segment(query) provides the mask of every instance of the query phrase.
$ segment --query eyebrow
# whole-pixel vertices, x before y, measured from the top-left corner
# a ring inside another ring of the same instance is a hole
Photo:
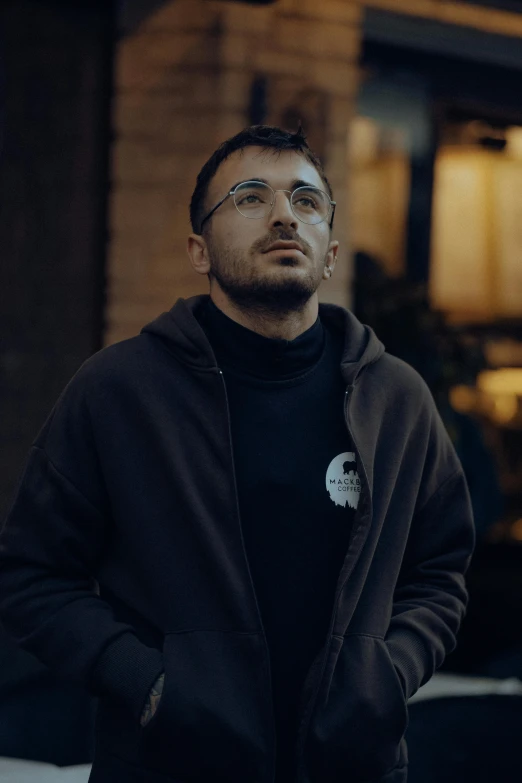
[[[299,179],[295,179],[297,180],[293,180],[290,186],[290,190],[292,191],[300,187],[311,187],[315,188],[320,189],[318,186],[306,181]],[[233,190],[240,184],[244,182],[251,181],[255,181],[270,185],[270,183],[265,179],[261,177],[253,177],[247,180],[242,179],[237,182],[229,188],[229,192]]]

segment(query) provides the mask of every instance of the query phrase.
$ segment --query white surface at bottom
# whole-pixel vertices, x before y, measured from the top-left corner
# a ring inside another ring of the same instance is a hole
[[[465,676],[451,673],[436,673],[408,702],[413,703],[423,700],[448,697],[465,696],[482,696],[489,695],[522,696],[522,681],[514,677],[503,679],[497,679],[482,677]]]
[[[39,762],[0,757],[0,783],[87,783],[91,768],[91,764],[65,767],[60,767],[50,764]]]

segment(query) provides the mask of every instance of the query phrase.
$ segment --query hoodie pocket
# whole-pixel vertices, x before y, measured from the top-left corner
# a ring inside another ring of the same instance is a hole
[[[401,757],[401,742],[408,724],[407,707],[400,681],[383,639],[360,635],[333,638],[324,680],[312,721],[305,751],[311,783],[320,783],[326,779],[331,783],[344,783],[349,779],[360,783],[377,779],[405,761]]]
[[[258,634],[205,630],[166,634],[163,652],[165,671],[164,687],[157,710],[148,724],[140,729],[140,741],[143,766],[193,781],[216,779],[257,783],[269,779],[274,740],[271,696],[266,649],[262,636]]]

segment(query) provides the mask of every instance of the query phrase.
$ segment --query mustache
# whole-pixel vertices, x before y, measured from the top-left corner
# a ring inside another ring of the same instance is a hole
[[[253,253],[264,252],[275,242],[280,241],[291,241],[299,243],[305,254],[310,256],[312,253],[312,248],[308,242],[300,237],[297,232],[291,232],[283,229],[271,231],[270,233],[259,239],[253,244],[251,249]]]

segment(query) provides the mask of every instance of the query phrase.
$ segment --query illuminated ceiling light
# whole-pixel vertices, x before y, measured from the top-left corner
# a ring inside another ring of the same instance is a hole
[[[506,425],[515,420],[518,410],[518,399],[516,395],[506,394],[501,394],[494,398],[492,413],[493,417],[499,424]]]
[[[449,146],[441,149],[437,157],[434,188],[432,244],[429,296],[432,308],[443,311],[454,320],[477,322],[491,321],[499,317],[522,317],[522,265],[520,261],[522,214],[522,202],[519,195],[522,190],[522,160],[511,154],[508,139],[508,152],[496,152],[472,146]],[[512,146],[516,135],[511,135]]]
[[[468,413],[472,411],[476,408],[476,390],[472,387],[461,384],[451,388],[449,393],[450,403],[453,408],[458,412],[463,413]]]
[[[485,393],[494,395],[503,394],[517,395],[522,398],[522,368],[517,368],[509,367],[496,370],[491,370],[481,371],[477,377],[477,386],[479,390]]]

